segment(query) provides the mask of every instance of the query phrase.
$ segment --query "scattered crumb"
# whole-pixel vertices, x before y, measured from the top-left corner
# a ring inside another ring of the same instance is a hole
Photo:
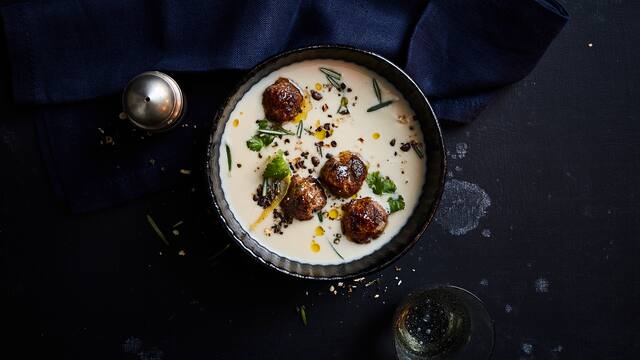
[[[187,169],[180,169],[180,173],[184,175],[189,175],[191,174],[191,170]]]
[[[184,250],[180,250],[178,253],[179,256],[186,256],[186,252]]]
[[[374,297],[375,298],[379,298],[379,294],[375,294]]]

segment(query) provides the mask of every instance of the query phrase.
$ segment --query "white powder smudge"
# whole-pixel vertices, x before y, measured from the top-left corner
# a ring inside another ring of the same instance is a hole
[[[521,349],[525,354],[530,355],[533,353],[534,347],[532,344],[528,343],[522,343],[521,345]]]
[[[506,304],[504,308],[505,312],[505,313],[510,314],[513,310],[512,306],[510,304]]]
[[[477,185],[469,182],[453,179],[446,181],[442,198],[441,205],[436,215],[436,221],[448,232],[453,235],[463,235],[477,227],[481,218],[485,216],[487,208],[491,205],[491,200],[485,191]]]
[[[490,229],[483,229],[481,233],[482,236],[486,238],[490,238],[491,237],[491,233]]]
[[[487,287],[485,286],[488,286],[489,283],[487,279],[483,278],[482,280],[481,278],[480,285]]]
[[[457,158],[462,159],[466,156],[468,148],[468,144],[463,142],[461,143],[457,143],[456,146],[456,152]]]
[[[141,339],[131,336],[130,336],[123,342],[122,347],[124,352],[130,354],[137,354],[142,348],[143,344]]]
[[[162,350],[155,348],[150,348],[152,349],[145,350],[138,353],[138,356],[140,360],[162,360],[164,356],[164,354]]]
[[[546,293],[549,291],[549,287],[550,283],[546,278],[540,278],[536,280],[535,281],[535,291],[538,293]]]

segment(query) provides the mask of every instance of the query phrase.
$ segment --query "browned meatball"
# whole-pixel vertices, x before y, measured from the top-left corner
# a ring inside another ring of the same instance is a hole
[[[343,206],[344,213],[341,220],[342,232],[351,240],[357,243],[368,243],[382,234],[387,224],[388,215],[385,209],[375,201],[369,197],[354,200]]]
[[[286,78],[279,78],[275,83],[266,88],[263,94],[262,103],[265,111],[265,115],[268,120],[280,123],[294,120],[295,117],[302,112],[302,107],[304,98],[302,92],[293,82]]]
[[[340,197],[350,197],[358,192],[366,178],[367,174],[367,169],[365,164],[358,154],[348,151],[344,151],[328,160],[323,166],[320,172],[320,180],[331,193]]]
[[[280,204],[286,215],[301,220],[309,220],[313,218],[313,213],[320,210],[326,205],[327,199],[324,190],[318,181],[314,177],[310,176],[306,178],[302,178],[298,175],[294,175],[291,180],[287,193]]]

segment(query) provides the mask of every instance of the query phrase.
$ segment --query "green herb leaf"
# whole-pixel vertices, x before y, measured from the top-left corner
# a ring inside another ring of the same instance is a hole
[[[157,235],[165,245],[170,246],[170,245],[167,239],[154,220],[148,213],[146,217],[149,224]]]
[[[283,179],[291,174],[291,171],[282,151],[278,151],[278,152],[271,160],[267,165],[263,174],[263,177],[266,178],[279,180]]]
[[[296,134],[298,138],[301,138],[302,136],[304,125],[303,121],[301,120],[298,124],[298,125],[297,129]]]
[[[267,178],[265,178],[263,179],[262,190],[262,195],[264,198],[267,194],[268,190],[268,183],[269,183]]]
[[[277,130],[271,129],[258,129],[257,132],[262,134],[266,134],[278,136],[292,135],[296,134],[288,130],[282,129]]]
[[[336,254],[338,256],[342,259],[344,259],[344,257],[338,252],[336,248],[332,242],[332,241],[327,239],[327,243],[328,242],[330,246]]]
[[[267,129],[268,127],[269,121],[267,119],[257,120],[258,128],[261,129]]]
[[[374,92],[379,103],[381,103],[382,102],[381,91],[377,81],[375,78],[372,78],[372,80]]]
[[[402,195],[397,195],[399,196],[395,199],[391,198],[390,196],[387,200],[389,205],[390,211],[390,213],[393,213],[397,211],[402,210],[405,208],[405,203],[403,198]]]
[[[249,149],[256,152],[261,150],[265,145],[259,135],[256,135],[246,141],[246,144]]]
[[[297,310],[300,315],[303,325],[307,327],[308,323],[305,306],[303,305],[299,307],[296,307]]]
[[[396,185],[388,176],[382,177],[378,171],[376,171],[369,174],[366,179],[368,186],[372,189],[375,194],[380,195],[383,193],[394,193],[396,190]]]
[[[367,109],[367,112],[372,112],[378,110],[387,106],[394,102],[393,100],[387,100],[389,101],[385,101],[371,107]]]
[[[322,224],[323,220],[323,215],[322,211],[318,211],[320,212],[317,212],[317,216],[319,220],[319,222],[321,222]]]
[[[231,171],[232,169],[232,157],[230,148],[228,144],[225,144],[228,167],[228,170]]]
[[[339,91],[341,90],[341,86],[339,82],[334,78],[330,76],[327,75],[326,77],[329,83],[335,88]]]
[[[413,149],[416,153],[420,159],[424,158],[424,153],[422,149],[421,145],[414,141],[413,142],[412,140],[411,145]]]
[[[332,77],[336,79],[337,80],[341,80],[341,74],[334,70],[328,68],[322,67],[321,67],[318,69],[328,77]]]
[[[348,104],[349,102],[348,98],[343,96],[341,99],[339,109],[338,107],[337,113],[344,115],[349,114]]]

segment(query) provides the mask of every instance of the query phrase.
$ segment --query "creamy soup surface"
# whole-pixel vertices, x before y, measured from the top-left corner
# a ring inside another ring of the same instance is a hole
[[[381,76],[356,64],[336,60],[316,59],[292,64],[276,70],[255,84],[237,104],[225,126],[218,160],[223,191],[233,214],[244,229],[263,246],[280,255],[295,261],[312,264],[337,264],[352,261],[372,253],[390,241],[404,225],[418,203],[426,172],[426,159],[422,154],[423,137],[420,127],[409,104],[395,88]],[[268,215],[265,220],[252,227],[263,211],[254,198],[263,181],[263,171],[270,158],[280,150],[285,153],[287,162],[293,163],[304,151],[308,153],[304,169],[294,168],[293,175],[318,177],[322,166],[327,160],[327,154],[335,155],[344,150],[359,153],[368,166],[368,174],[378,171],[381,176],[388,176],[396,185],[395,192],[376,195],[366,181],[354,198],[369,196],[389,211],[391,207],[387,199],[403,196],[405,208],[388,215],[388,223],[382,235],[367,244],[354,243],[342,234],[340,218],[342,213],[341,206],[351,200],[338,198],[327,192],[327,202],[320,214],[307,221],[296,220],[274,232],[274,214]],[[297,137],[298,124],[293,122],[284,123],[282,127],[296,134],[278,137],[269,145],[256,152],[248,148],[247,141],[256,134],[258,127],[256,121],[265,117],[262,101],[263,91],[281,77],[291,79],[306,93],[316,91],[323,96],[319,101],[309,97],[310,109],[302,122],[305,130]],[[320,67],[330,69],[340,74],[346,88],[341,91],[332,86],[325,73],[320,71]],[[343,96],[348,99],[348,114],[338,113]],[[372,106],[391,99],[393,103],[367,113]],[[379,101],[373,86],[374,77],[379,85],[381,102]],[[233,163],[230,171],[228,166],[227,146]],[[326,131],[316,131],[330,123],[329,138]],[[314,156],[321,161],[314,167],[310,159]],[[316,146],[321,140],[324,146]]]

